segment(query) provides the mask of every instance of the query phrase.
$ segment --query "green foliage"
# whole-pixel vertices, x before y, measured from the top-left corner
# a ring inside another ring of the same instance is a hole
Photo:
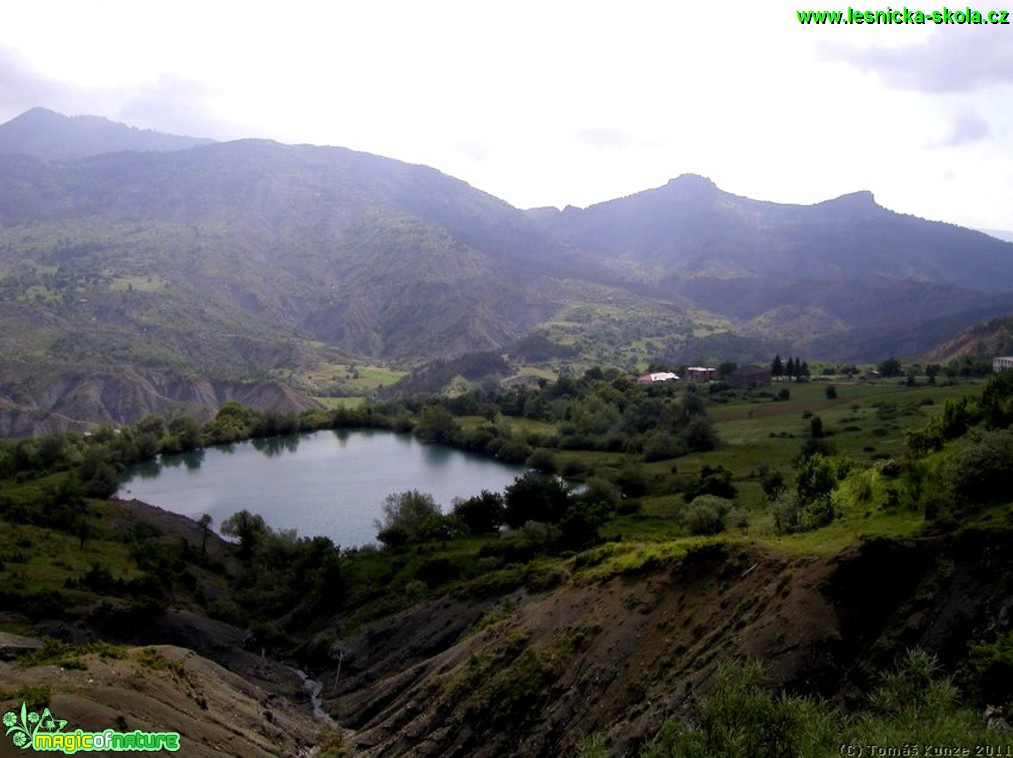
[[[1009,489],[1010,473],[1013,469],[1013,430],[999,430],[983,433],[969,445],[952,456],[946,467],[946,475],[957,509],[965,511],[973,511],[984,505],[1007,502],[1013,499]]]
[[[902,365],[900,361],[894,357],[891,357],[879,364],[878,369],[880,376],[887,378],[895,377],[900,375],[902,371]]]
[[[529,468],[547,475],[552,475],[557,473],[558,467],[558,463],[554,454],[551,451],[541,448],[534,451],[524,463]]]
[[[990,378],[983,389],[979,403],[980,412],[987,429],[1002,429],[1013,425],[1013,371],[1005,371],[994,375]]]
[[[431,405],[422,409],[415,427],[415,434],[425,441],[441,444],[452,444],[460,431],[460,427],[448,410],[438,405]]]
[[[504,522],[515,530],[530,521],[557,523],[563,519],[572,504],[570,487],[565,481],[557,477],[540,473],[536,471],[527,471],[504,490]]]
[[[453,503],[453,515],[461,521],[472,535],[478,536],[495,533],[504,522],[505,509],[503,496],[499,493],[494,493],[483,489],[480,494],[464,500],[458,499]]]
[[[945,436],[944,431],[944,419],[940,417],[932,417],[926,425],[918,429],[910,429],[905,431],[906,444],[910,454],[915,457],[920,457],[932,452],[937,452],[943,448]]]
[[[720,464],[716,466],[704,465],[697,476],[685,484],[684,495],[687,500],[692,500],[702,495],[711,495],[731,500],[735,498],[738,493],[737,488],[732,483],[732,472]]]
[[[712,495],[701,495],[694,498],[682,513],[682,518],[691,535],[711,535],[718,534],[724,531],[726,527],[726,519],[732,507],[732,503],[728,500]]]
[[[763,474],[761,481],[761,486],[768,501],[773,502],[785,491],[786,486],[783,474],[779,471],[775,469],[770,469]]]
[[[955,688],[949,678],[940,676],[935,660],[916,648],[893,670],[884,674],[878,687],[871,694],[865,710],[847,716],[823,700],[769,691],[762,686],[763,669],[758,662],[723,663],[716,670],[714,692],[698,699],[691,721],[673,717],[667,720],[641,754],[645,758],[668,756],[823,756],[842,751],[830,746],[982,745],[995,744],[995,735],[988,732],[975,712],[957,707]]]
[[[970,660],[977,677],[978,694],[984,703],[995,704],[1004,704],[1013,700],[1013,632],[1006,632],[998,635],[994,641],[989,643],[972,644],[970,648]]]
[[[269,530],[262,517],[258,514],[253,514],[245,509],[227,518],[222,522],[220,527],[222,534],[239,539],[240,557],[248,559]]]
[[[441,512],[431,495],[414,490],[397,493],[391,493],[384,500],[381,506],[382,517],[374,522],[377,529],[380,542],[389,547],[396,548],[406,544],[425,541],[432,536],[433,530],[438,526]]]
[[[803,697],[773,694],[762,688],[763,669],[758,662],[734,663],[721,664],[715,675],[716,685],[714,693],[698,700],[695,721],[688,723],[674,718],[668,720],[642,754],[646,758],[660,758],[664,756],[785,756],[789,755],[808,756],[825,755],[827,746],[836,741],[834,713],[824,703]]]

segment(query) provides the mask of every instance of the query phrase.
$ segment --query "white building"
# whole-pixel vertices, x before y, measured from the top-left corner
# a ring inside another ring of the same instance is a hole
[[[674,381],[678,380],[679,378],[676,374],[669,372],[657,372],[643,375],[638,377],[638,381],[644,383],[648,383]]]
[[[1006,356],[1002,357],[994,357],[993,369],[996,373],[1008,370],[1013,369],[1013,356]]]

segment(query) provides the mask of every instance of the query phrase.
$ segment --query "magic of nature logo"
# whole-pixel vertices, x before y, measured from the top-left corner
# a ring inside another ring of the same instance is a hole
[[[82,751],[138,751],[153,752],[163,750],[178,752],[180,745],[180,735],[175,732],[144,732],[137,730],[130,732],[120,732],[110,729],[97,732],[87,732],[80,729],[64,733],[67,721],[56,717],[47,706],[41,713],[29,710],[23,702],[20,711],[8,711],[3,716],[3,725],[7,728],[6,735],[10,736],[15,746],[22,749],[70,754]]]

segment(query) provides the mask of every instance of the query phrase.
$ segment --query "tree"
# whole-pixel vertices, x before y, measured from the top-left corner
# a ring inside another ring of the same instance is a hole
[[[775,501],[786,489],[786,485],[782,473],[776,470],[770,470],[765,474],[761,480],[761,486],[769,502]]]
[[[776,354],[771,366],[771,372],[773,377],[778,378],[783,377],[785,368],[784,364],[779,354]]]
[[[543,448],[539,448],[533,451],[524,463],[527,467],[545,474],[556,474],[558,465],[555,455],[549,450]]]
[[[424,408],[421,412],[415,431],[418,436],[425,441],[442,444],[449,444],[453,442],[455,437],[460,432],[460,426],[448,410],[440,405],[431,405]]]
[[[726,527],[726,518],[733,504],[727,499],[712,495],[701,495],[694,498],[689,504],[683,514],[683,520],[692,535],[711,535],[718,534],[724,531]]]
[[[202,555],[206,555],[206,545],[211,524],[212,524],[213,520],[211,516],[207,514],[203,514],[198,520],[197,523],[202,529],[202,547],[201,551]]]
[[[684,491],[685,498],[690,501],[701,495],[714,495],[721,498],[732,499],[738,494],[737,489],[732,483],[732,472],[719,464],[714,467],[703,465],[698,476],[686,485]]]
[[[951,459],[946,469],[946,476],[958,507],[973,511],[977,506],[1009,501],[1009,472],[1013,470],[1013,430],[996,430],[982,433],[979,439],[962,450]]]
[[[483,490],[480,494],[464,500],[458,498],[453,505],[453,515],[459,519],[473,535],[477,536],[496,532],[504,522],[504,502],[502,494]]]
[[[983,389],[979,405],[982,418],[989,429],[999,429],[1009,427],[1013,422],[1013,371],[1006,371],[994,375],[990,378]]]
[[[424,541],[427,529],[432,519],[441,517],[440,509],[431,495],[414,490],[397,493],[390,493],[384,500],[381,507],[382,518],[375,520],[374,524],[378,531],[377,538],[388,547],[397,547],[407,543]]]
[[[570,489],[566,482],[555,476],[546,475],[532,470],[515,479],[504,491],[504,520],[507,525],[515,529],[530,521],[557,523],[562,520],[571,504]]]
[[[253,514],[244,509],[221,522],[221,532],[227,536],[234,537],[239,540],[239,554],[242,559],[250,558],[257,546],[270,531],[263,518],[258,514]]]
[[[169,422],[168,429],[169,433],[175,438],[178,449],[183,452],[189,452],[199,448],[201,441],[201,429],[198,423],[192,418],[188,416],[180,416]]]
[[[796,491],[799,507],[803,510],[802,523],[804,528],[817,528],[830,523],[833,518],[831,495],[836,486],[837,480],[835,469],[831,460],[817,453],[801,461],[797,472]]]
[[[704,416],[696,416],[688,423],[681,432],[690,450],[701,452],[713,450],[716,445],[716,437],[709,419]]]
[[[902,363],[896,358],[892,356],[879,364],[878,369],[880,376],[888,378],[900,375],[902,371]]]

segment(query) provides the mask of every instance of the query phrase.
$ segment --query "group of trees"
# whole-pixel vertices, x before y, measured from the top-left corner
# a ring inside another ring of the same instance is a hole
[[[771,363],[771,375],[775,378],[779,379],[785,377],[789,380],[803,381],[810,377],[810,369],[808,363],[803,361],[797,357],[793,358],[789,357],[785,363],[778,353]]]
[[[542,548],[546,550],[578,550],[598,542],[598,527],[617,510],[621,501],[621,492],[615,484],[595,477],[579,488],[554,475],[530,469],[507,486],[502,494],[484,491],[478,495],[454,501],[451,513],[443,514],[431,495],[413,490],[389,494],[381,505],[381,517],[375,521],[378,540],[388,548],[396,549],[413,544],[446,541],[464,536],[483,536],[500,535],[503,527],[510,528],[504,535],[509,543],[510,534],[538,524],[543,526],[551,537]]]

